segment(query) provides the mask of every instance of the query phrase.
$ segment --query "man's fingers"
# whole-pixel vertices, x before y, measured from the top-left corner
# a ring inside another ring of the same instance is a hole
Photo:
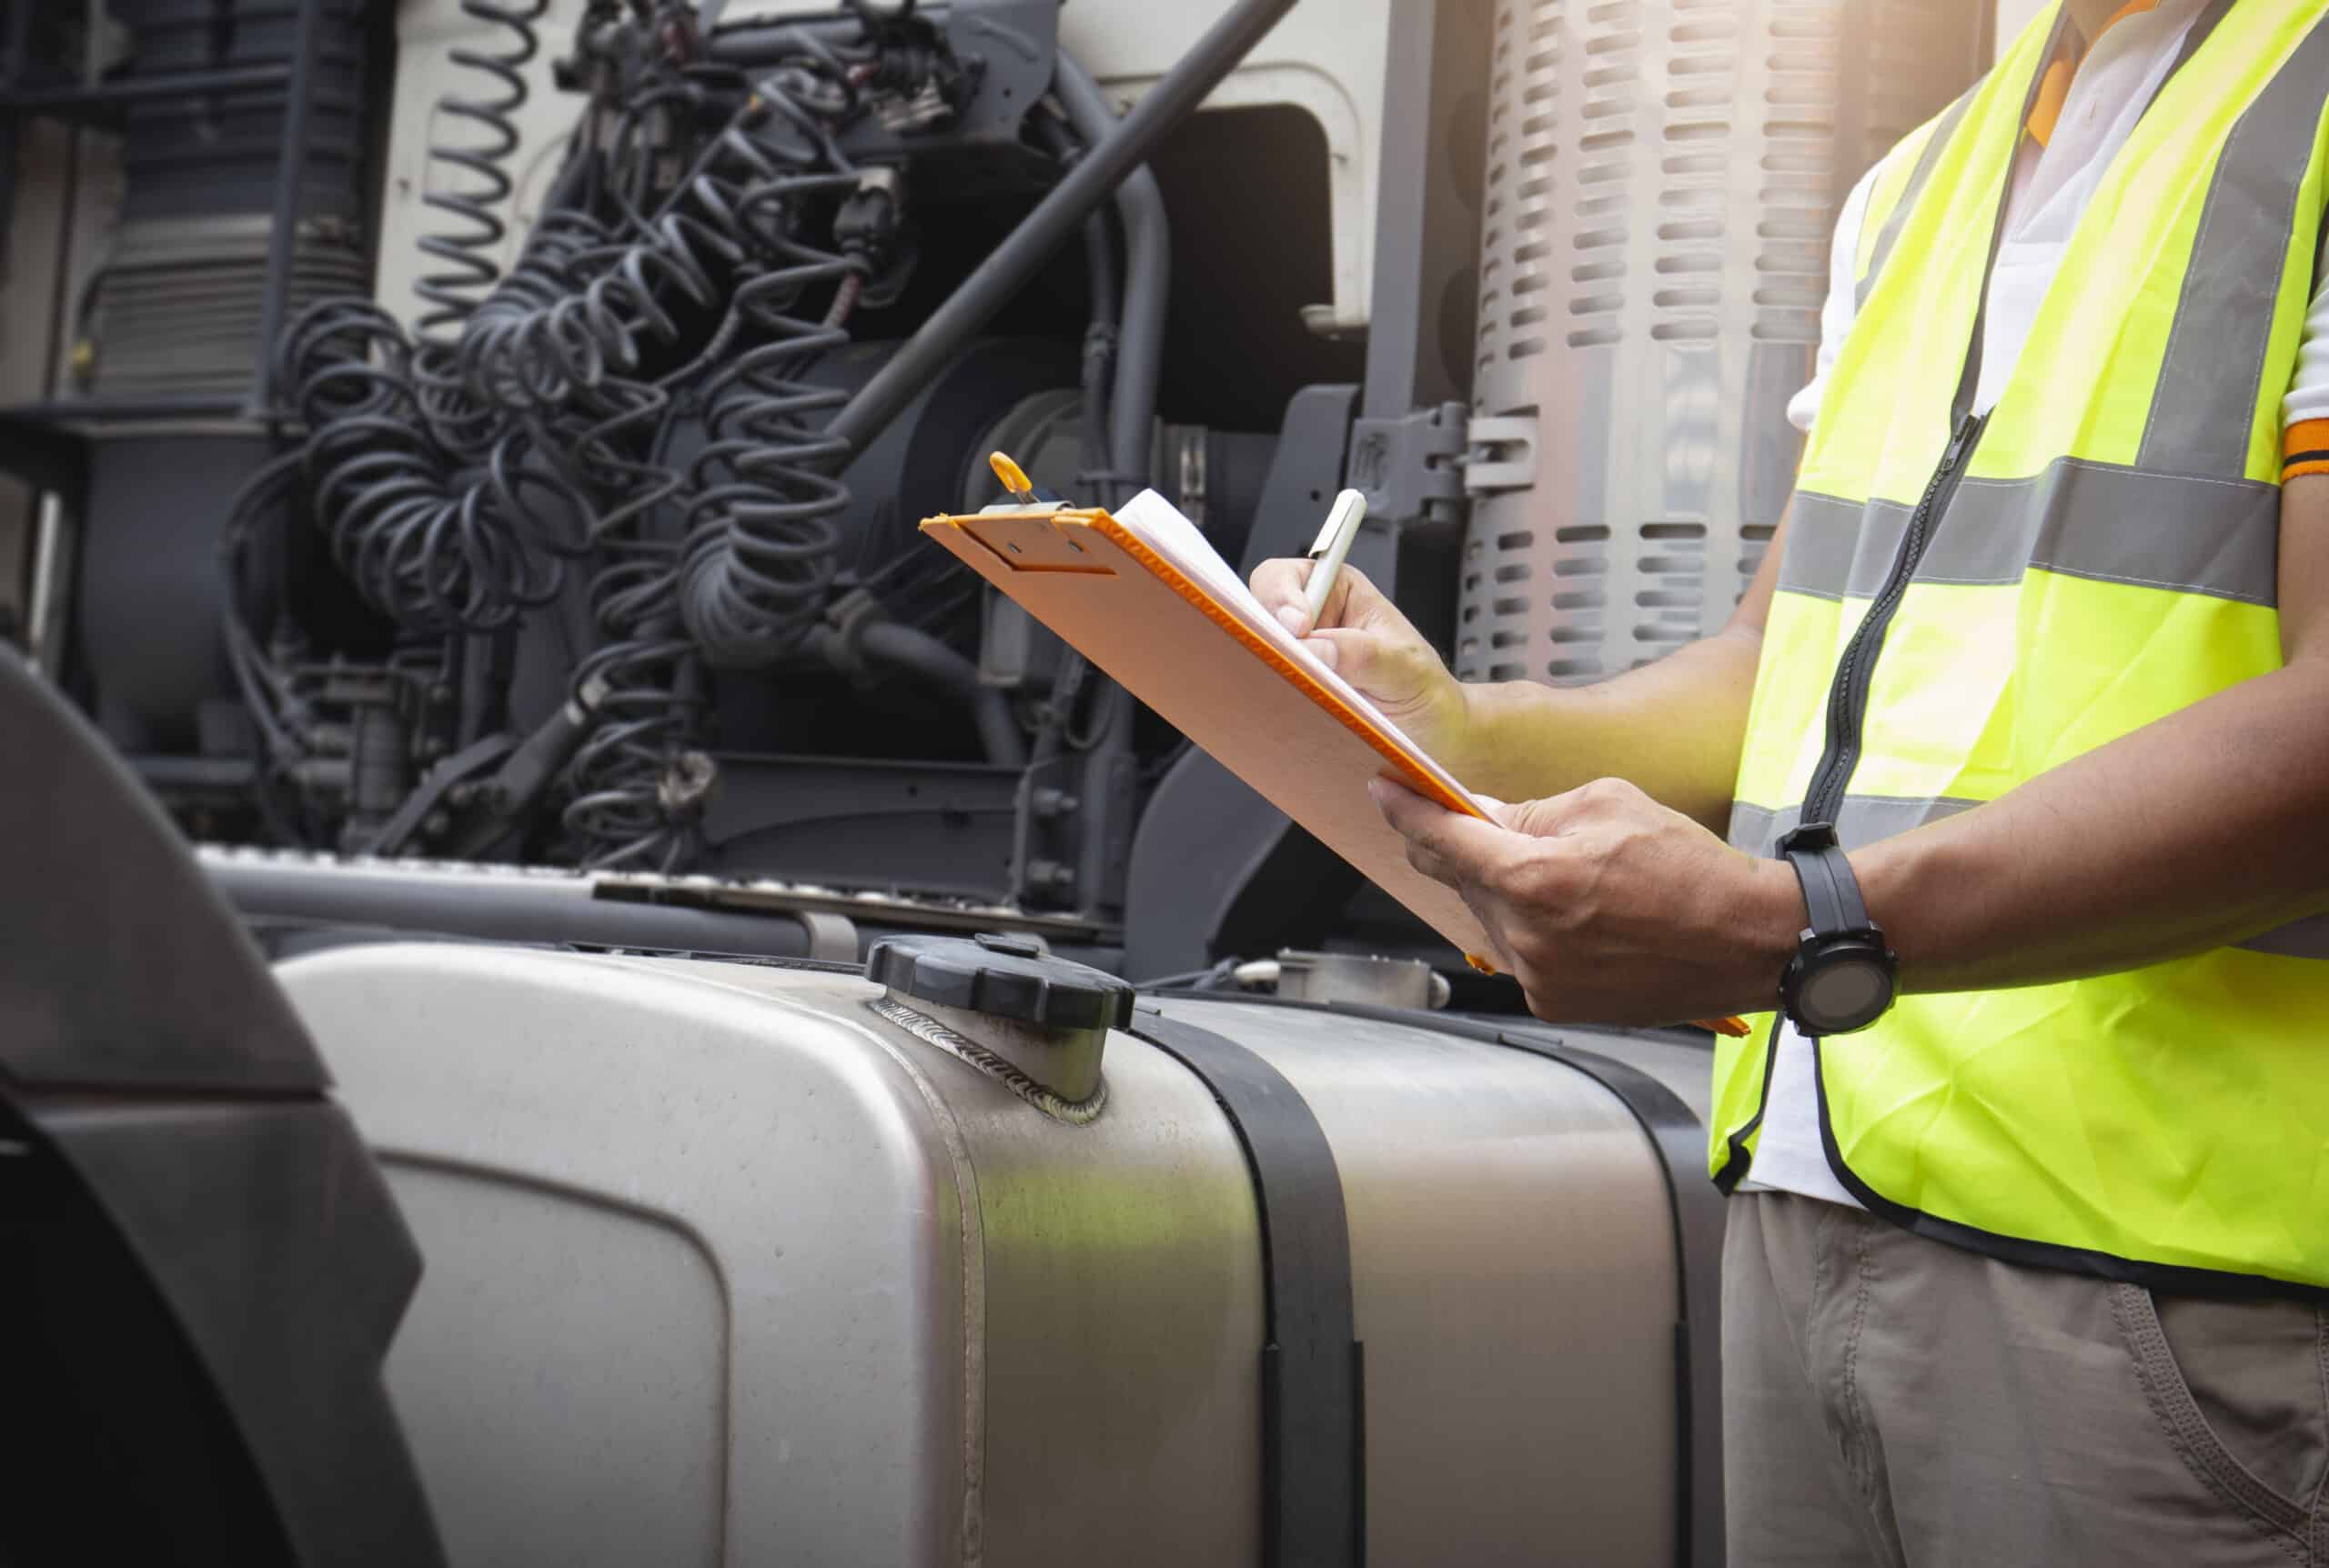
[[[1436,853],[1412,841],[1407,841],[1405,849],[1406,858],[1412,868],[1426,876],[1450,887],[1460,889],[1463,880],[1456,869]]]
[[[1307,587],[1317,564],[1306,558],[1281,558],[1265,561],[1255,569],[1249,585],[1257,600],[1296,637],[1306,636],[1313,628],[1307,605]],[[1346,565],[1337,575],[1316,624],[1327,629],[1359,624],[1385,602],[1361,570]]]
[[[1304,647],[1329,668],[1337,671],[1348,683],[1372,697],[1381,691],[1389,658],[1384,639],[1373,632],[1324,625],[1304,639]]]
[[[1491,808],[1491,816],[1508,830],[1533,838],[1552,838],[1567,835],[1585,824],[1618,816],[1663,810],[1632,785],[1615,779],[1600,779],[1556,796],[1507,804],[1498,803]]]
[[[1316,564],[1306,558],[1281,558],[1266,560],[1255,568],[1249,585],[1256,598],[1296,635],[1303,635],[1310,628],[1306,596],[1308,578]]]
[[[1426,872],[1443,881],[1481,880],[1484,872],[1513,851],[1512,836],[1493,823],[1448,810],[1390,779],[1377,777],[1368,786],[1371,797],[1390,825],[1406,839],[1412,849],[1420,849],[1442,868]]]
[[[1378,778],[1369,782],[1370,795],[1391,825],[1406,838],[1409,860],[1417,869],[1456,890],[1488,938],[1496,964],[1503,973],[1520,978],[1523,970],[1502,925],[1512,914],[1489,890],[1490,872],[1519,849],[1513,834],[1497,824],[1449,810],[1388,779]]]
[[[1445,841],[1439,822],[1456,825],[1455,838],[1469,840],[1475,836],[1463,829],[1480,829],[1494,837],[1497,830],[1476,819],[1451,812],[1390,780],[1378,779],[1369,785],[1377,805],[1407,839],[1406,856],[1413,868],[1456,890],[1489,940],[1492,957],[1501,973],[1518,976],[1518,961],[1500,925],[1505,915],[1485,886],[1480,861],[1444,853],[1438,845]],[[1496,852],[1484,843],[1474,847],[1475,854]]]
[[[1364,624],[1366,618],[1364,612],[1381,600],[1371,583],[1357,568],[1346,564],[1337,574],[1330,589],[1319,618],[1319,626],[1326,628],[1346,628]]]
[[[1574,813],[1565,796],[1511,803],[1496,803],[1489,808],[1491,816],[1508,831],[1532,838],[1557,837],[1566,827]]]
[[[1520,965],[1501,928],[1499,914],[1486,893],[1475,883],[1457,884],[1456,890],[1488,939],[1493,958],[1500,973],[1520,980]]]
[[[1414,701],[1428,691],[1438,668],[1432,655],[1423,646],[1387,637],[1376,630],[1326,626],[1306,638],[1303,645],[1356,689],[1394,710]]]

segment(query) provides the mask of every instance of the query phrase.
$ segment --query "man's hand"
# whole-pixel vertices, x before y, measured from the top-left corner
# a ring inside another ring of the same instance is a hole
[[[1492,936],[1500,965],[1521,983],[1532,1013],[1549,1021],[1650,1025],[1769,1010],[1806,914],[1793,872],[1783,861],[1758,859],[1732,849],[1689,819],[1659,805],[1632,785],[1607,778],[1555,798],[1496,808],[1496,825],[1451,812],[1384,779],[1370,786],[1379,809],[1406,839],[1415,868],[1457,890]]]
[[[1417,628],[1358,569],[1346,566],[1339,572],[1316,627],[1310,625],[1306,592],[1314,561],[1279,558],[1263,562],[1255,571],[1251,585],[1257,598],[1322,661],[1338,673],[1421,747],[1461,776],[1470,727],[1465,689]]]

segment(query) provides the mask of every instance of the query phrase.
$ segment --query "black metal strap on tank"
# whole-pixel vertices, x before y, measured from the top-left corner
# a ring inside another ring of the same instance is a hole
[[[1262,1374],[1264,1563],[1274,1568],[1355,1568],[1364,1561],[1364,1418],[1362,1355],[1355,1330],[1348,1231],[1340,1177],[1330,1146],[1307,1104],[1286,1079],[1257,1054],[1214,1032],[1160,1014],[1144,1001],[1129,1031],[1179,1060],[1205,1083],[1234,1127],[1245,1151],[1256,1200],[1264,1270],[1265,1312]]]
[[[1720,1334],[1720,1261],[1726,1217],[1725,1194],[1705,1177],[1706,1127],[1680,1097],[1648,1072],[1601,1053],[1568,1044],[1548,1030],[1514,1029],[1486,1020],[1348,1002],[1331,1002],[1326,1010],[1427,1030],[1525,1050],[1587,1075],[1612,1093],[1635,1119],[1653,1145],[1668,1195],[1679,1286],[1674,1336],[1677,1444],[1676,1500],[1682,1517],[1675,1559],[1681,1568],[1722,1568],[1724,1554]],[[1251,1057],[1250,1053],[1193,1026],[1158,1019],[1144,1000],[1133,1030],[1176,1056],[1171,1046],[1144,1033],[1150,1024],[1169,1024]],[[1235,999],[1244,1006],[1278,1006],[1314,1010],[1318,1004],[1245,996]]]
[[[1725,1196],[1705,1177],[1706,1130],[1695,1112],[1667,1085],[1635,1066],[1562,1041],[1555,1035],[1507,1030],[1496,1033],[1499,1043],[1559,1062],[1590,1077],[1617,1097],[1638,1122],[1657,1151],[1673,1221],[1679,1300],[1674,1334],[1678,1492],[1687,1516],[1678,1536],[1678,1562],[1685,1568],[1720,1568],[1724,1558],[1720,1348],[1720,1261],[1726,1219]]]

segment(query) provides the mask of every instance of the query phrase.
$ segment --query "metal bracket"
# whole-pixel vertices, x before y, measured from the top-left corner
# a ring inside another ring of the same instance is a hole
[[[1535,484],[1538,472],[1537,417],[1530,415],[1473,417],[1469,422],[1467,441],[1468,454],[1463,471],[1463,487],[1468,497],[1527,488]]]
[[[1465,501],[1464,462],[1467,449],[1467,407],[1450,401],[1395,418],[1361,418],[1354,424],[1346,472],[1348,484],[1366,494],[1369,517],[1396,523],[1418,519],[1452,520]]]

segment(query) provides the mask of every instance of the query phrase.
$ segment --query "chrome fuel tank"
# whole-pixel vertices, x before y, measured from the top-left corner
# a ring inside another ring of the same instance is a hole
[[[1127,1030],[1092,1032],[1103,1091],[1046,1099],[1012,1025],[972,1009],[899,995],[854,971],[435,944],[352,946],[292,960],[277,970],[388,1171],[427,1264],[388,1375],[456,1563],[1259,1564],[1303,1455],[1300,1386],[1270,1369],[1264,1332],[1294,1297],[1293,1209],[1316,1198],[1271,1175],[1254,1108],[1147,1039],[1199,1038],[1252,1067],[1277,1107],[1322,1135],[1347,1236],[1346,1292],[1362,1438],[1351,1456],[1368,1563],[1673,1563],[1690,1532],[1676,1352],[1684,1260],[1668,1165],[1638,1108],[1592,1073],[1444,1020],[1183,997],[1144,1000]],[[1701,1113],[1706,1056],[1685,1046],[1571,1033],[1569,1041],[1617,1057]]]

